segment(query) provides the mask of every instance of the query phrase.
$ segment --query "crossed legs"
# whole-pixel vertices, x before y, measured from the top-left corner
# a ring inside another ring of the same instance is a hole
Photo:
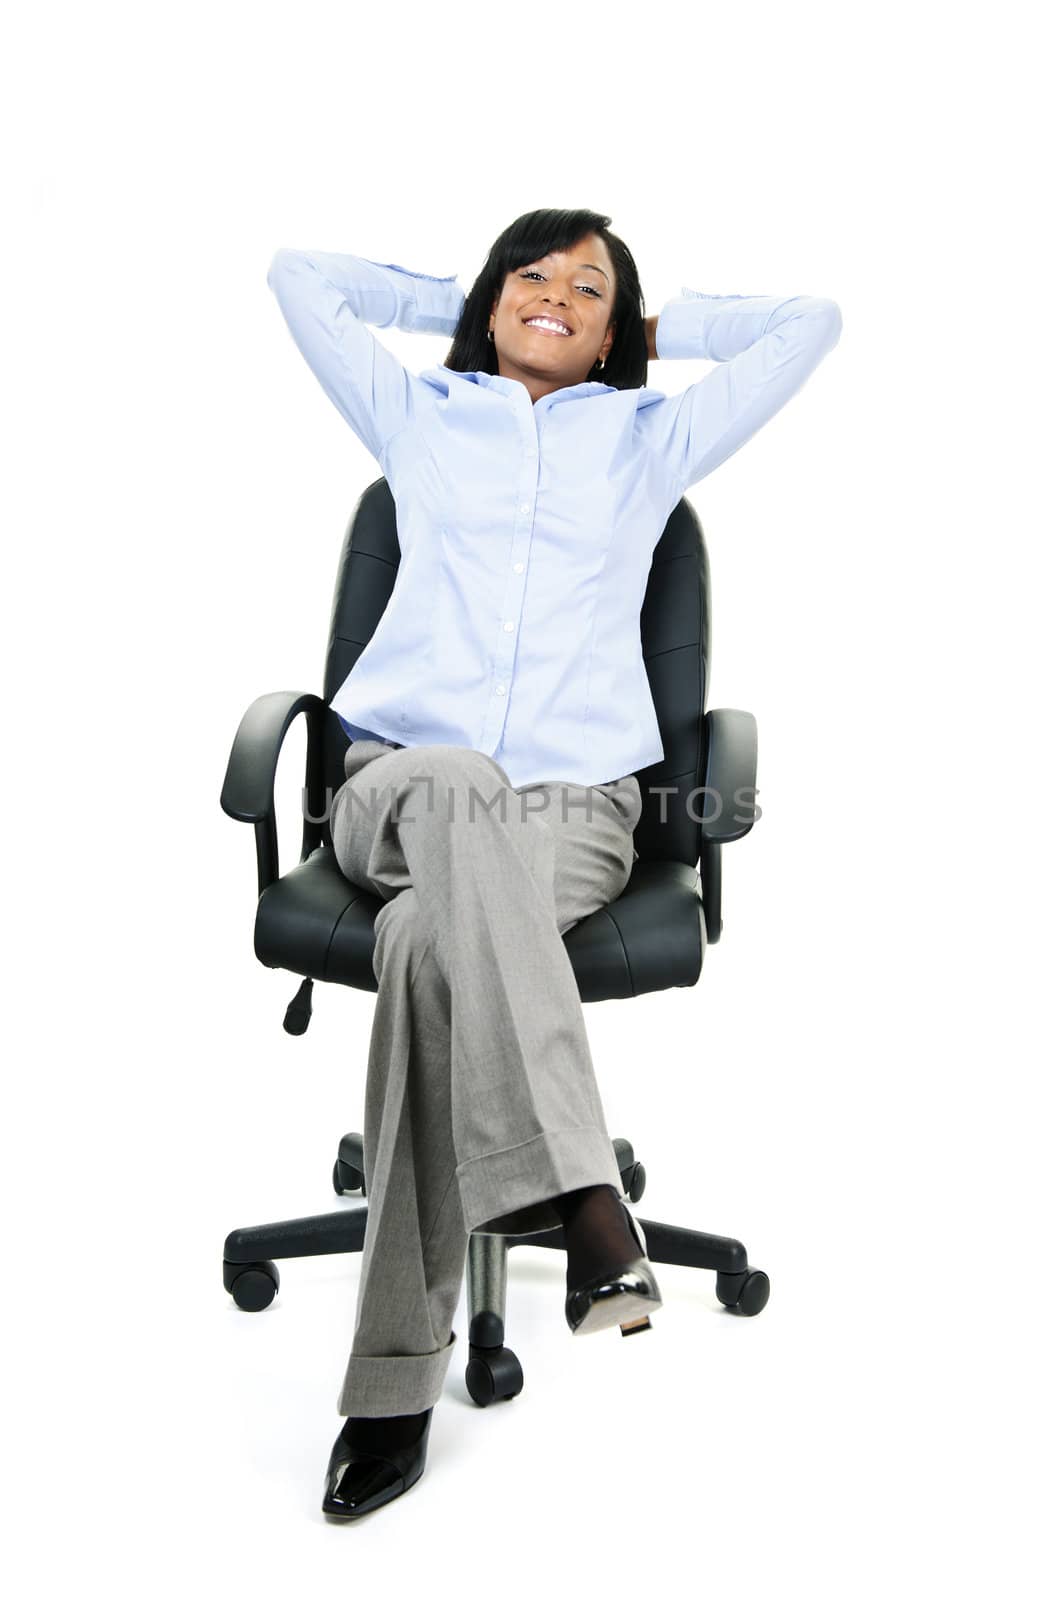
[[[522,1232],[562,1222],[553,1198],[585,1186],[621,1184],[591,1061],[578,986],[561,937],[568,926],[619,895],[629,876],[640,800],[634,778],[589,789],[554,783],[512,789],[500,765],[479,751],[440,745],[393,750],[371,741],[356,741],[345,755],[348,780],[334,800],[332,831],[339,864],[348,877],[386,900],[376,920],[375,972],[379,987],[368,1057],[364,1136],[368,1213],[354,1340],[338,1407],[340,1414],[365,1418],[420,1412],[438,1401],[456,1340],[452,1325],[463,1276],[468,1235],[475,1228]]]

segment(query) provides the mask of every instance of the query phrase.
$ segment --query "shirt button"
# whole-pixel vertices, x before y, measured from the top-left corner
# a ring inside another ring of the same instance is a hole
[[[504,630],[508,633],[514,631],[514,624],[511,620],[504,623]]]
[[[520,505],[520,512],[523,514],[527,514],[530,509],[529,503],[525,502]]]
[[[521,574],[524,570],[524,562],[518,562],[514,564],[514,571]]]
[[[498,684],[495,691],[497,695],[504,695],[506,691],[504,684]]]

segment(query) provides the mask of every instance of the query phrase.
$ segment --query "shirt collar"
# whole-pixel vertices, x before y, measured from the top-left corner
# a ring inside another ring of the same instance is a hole
[[[439,387],[444,383],[456,380],[495,390],[517,400],[520,395],[528,402],[528,392],[523,384],[516,380],[478,370],[473,372],[462,372],[442,366],[436,366],[422,372],[421,377]],[[587,381],[567,386],[542,397],[532,409],[546,409],[565,400],[617,392],[614,386],[595,381]]]

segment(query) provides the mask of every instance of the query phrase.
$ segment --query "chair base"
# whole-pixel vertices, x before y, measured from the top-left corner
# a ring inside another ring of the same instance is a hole
[[[477,1405],[512,1398],[523,1388],[523,1375],[517,1356],[504,1345],[508,1251],[516,1245],[565,1250],[564,1231],[561,1227],[518,1236],[470,1233],[467,1263],[468,1287],[469,1355],[466,1372],[467,1389]],[[361,1205],[328,1213],[234,1230],[228,1235],[224,1246],[223,1283],[241,1309],[254,1312],[267,1308],[280,1286],[275,1260],[363,1251],[369,1201]],[[769,1299],[769,1281],[765,1272],[749,1267],[744,1245],[739,1240],[636,1217],[646,1236],[649,1262],[713,1270],[716,1274],[716,1296],[726,1309],[747,1316],[759,1314]],[[342,1138],[332,1180],[338,1193],[364,1188],[362,1134],[349,1134]],[[636,1202],[645,1190],[645,1171],[627,1140],[612,1140],[626,1196]]]

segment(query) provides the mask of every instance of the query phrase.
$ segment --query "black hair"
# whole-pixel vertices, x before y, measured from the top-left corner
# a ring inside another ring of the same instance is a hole
[[[608,230],[612,218],[588,209],[542,209],[523,213],[497,237],[466,298],[444,367],[464,372],[481,371],[498,374],[496,347],[487,335],[493,301],[502,293],[507,274],[555,252],[566,251],[588,234],[596,234],[605,241],[616,273],[615,300],[610,319],[616,324],[613,341],[601,371],[596,363],[582,381],[599,381],[621,390],[644,386],[647,380],[648,354],[644,322],[644,302],[636,264],[625,242]]]

